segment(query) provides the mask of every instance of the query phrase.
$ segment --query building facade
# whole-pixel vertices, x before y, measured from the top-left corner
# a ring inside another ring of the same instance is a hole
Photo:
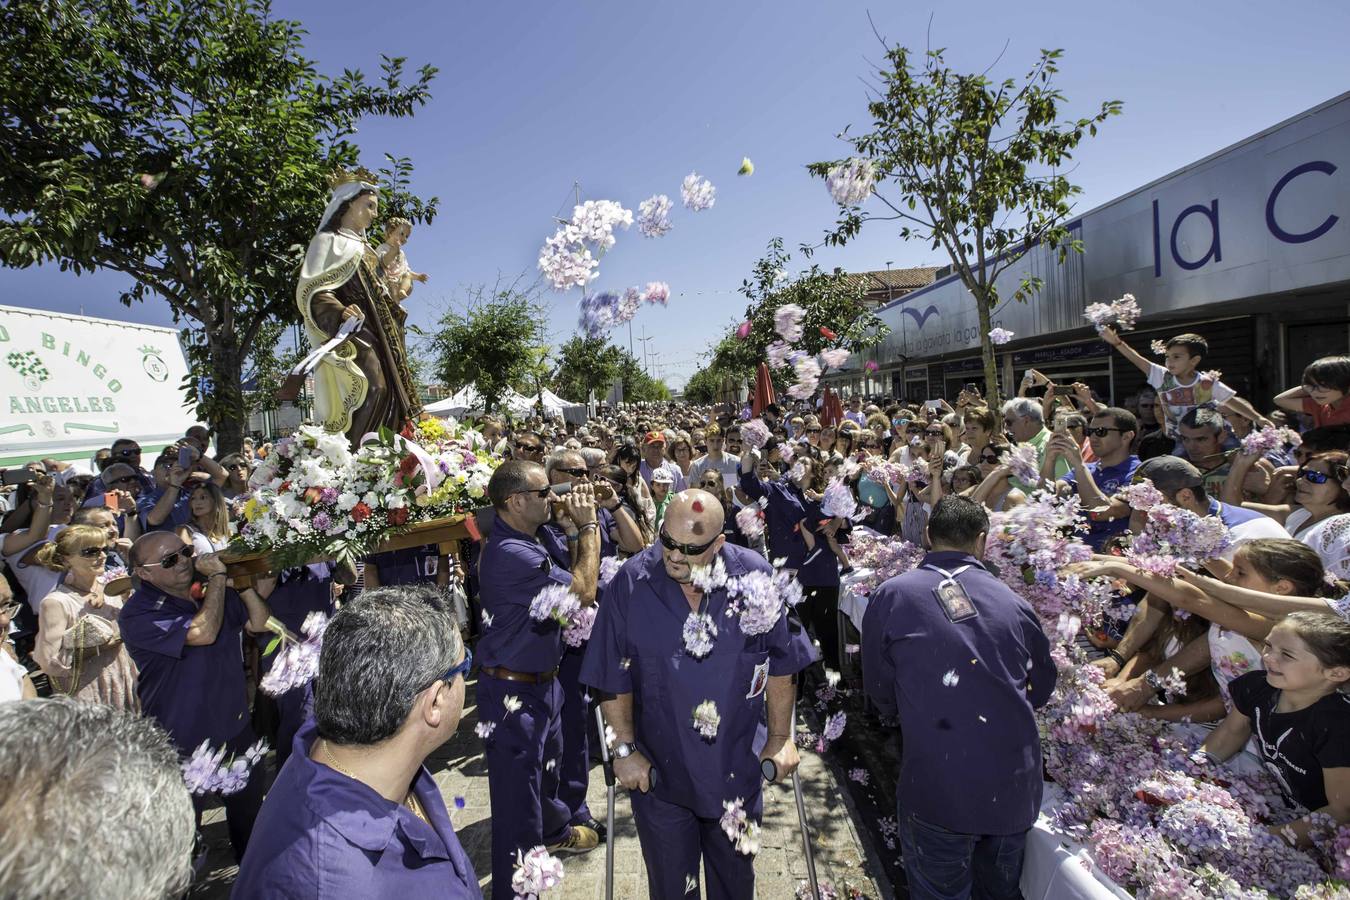
[[[1000,296],[1011,297],[1024,276],[1040,276],[1045,286],[1025,304],[1005,299],[994,312],[993,325],[1014,331],[1014,341],[998,349],[1003,393],[1015,392],[1017,377],[1033,366],[1061,384],[1081,380],[1115,402],[1139,390],[1144,376],[1099,339],[1082,315],[1086,305],[1133,293],[1144,313],[1136,329],[1124,337],[1147,356],[1150,342],[1188,331],[1206,336],[1212,350],[1203,367],[1222,371],[1225,381],[1263,405],[1277,392],[1299,382],[1304,365],[1321,356],[1346,353],[1350,340],[1350,93],[1346,93],[1076,218],[1069,227],[1085,248],[1060,263],[1054,250],[1035,247],[999,278]],[[983,383],[977,310],[959,277],[940,272],[936,281],[882,306],[876,312],[892,330],[886,340],[825,381],[845,394],[889,395],[914,400],[956,395],[965,382]],[[862,368],[869,359],[879,364],[873,374]]]

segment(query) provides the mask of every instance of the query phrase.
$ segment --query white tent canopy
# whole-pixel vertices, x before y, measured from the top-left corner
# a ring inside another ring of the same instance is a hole
[[[441,418],[453,417],[458,419],[470,414],[481,414],[483,410],[483,400],[475,386],[469,384],[453,395],[425,406],[423,411]],[[522,417],[530,415],[534,407],[534,402],[509,389],[499,402],[514,417]]]

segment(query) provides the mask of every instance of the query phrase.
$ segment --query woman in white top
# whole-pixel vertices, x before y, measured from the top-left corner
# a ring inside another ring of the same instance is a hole
[[[1350,455],[1342,451],[1327,451],[1310,456],[1298,470],[1295,479],[1295,494],[1292,503],[1273,505],[1243,502],[1241,506],[1261,512],[1281,522],[1292,537],[1306,544],[1316,551],[1329,571],[1338,578],[1350,579],[1350,496],[1344,483],[1350,483]],[[1233,503],[1229,486],[1241,484],[1246,472],[1258,457],[1240,453],[1234,461],[1231,473],[1224,487],[1224,501]]]
[[[211,482],[195,482],[189,496],[190,520],[177,530],[178,536],[186,543],[191,543],[197,556],[218,552],[226,548],[231,538],[228,503],[219,487]]]
[[[20,608],[20,602],[11,596],[8,583],[4,578],[0,576],[0,703],[16,700],[36,699],[37,695],[35,688],[24,666],[19,663],[13,646],[7,636],[11,621]]]

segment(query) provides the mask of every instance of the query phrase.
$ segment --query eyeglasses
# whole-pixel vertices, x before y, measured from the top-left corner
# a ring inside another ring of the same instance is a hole
[[[805,432],[809,434],[814,433],[820,433],[822,429],[818,428],[807,428]]]
[[[105,556],[107,547],[102,546],[95,547],[87,547],[80,550],[79,555],[83,558],[92,559]]]
[[[466,676],[472,667],[473,657],[471,649],[466,645],[464,648],[464,657],[460,662],[449,669],[442,680],[449,686],[453,681],[456,676]]]
[[[707,551],[717,540],[717,536],[703,544],[686,544],[677,542],[663,529],[659,535],[660,541],[665,548],[672,551],[677,551],[687,557],[698,556]]]
[[[560,467],[554,470],[570,475],[575,478],[587,478],[590,474],[589,469],[583,468],[564,468]]]
[[[178,564],[180,556],[184,559],[191,560],[195,553],[195,548],[191,545],[184,545],[177,550],[168,554],[161,559],[159,563],[162,568],[167,570],[173,568]]]
[[[1321,485],[1327,483],[1332,477],[1328,474],[1309,469],[1299,469],[1297,473],[1297,477],[1316,485]]]
[[[1090,436],[1097,437],[1104,437],[1111,432],[1125,432],[1127,429],[1107,427],[1091,427],[1085,429],[1085,433]],[[1067,426],[1071,428],[1080,426]]]
[[[518,442],[514,444],[515,449],[527,453],[538,453],[543,451],[542,445],[535,445],[530,443]]]
[[[940,437],[944,436],[944,432],[940,430],[927,430],[923,433],[930,437]]]
[[[20,601],[16,600],[12,600],[0,606],[0,615],[12,617],[18,613],[21,605]]]
[[[551,487],[547,486],[539,489],[526,489],[516,492],[512,495],[529,494],[541,499],[548,497],[551,491]]]

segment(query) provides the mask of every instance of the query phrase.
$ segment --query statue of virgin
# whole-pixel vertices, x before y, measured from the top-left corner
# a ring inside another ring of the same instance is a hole
[[[378,214],[378,186],[363,180],[348,180],[336,185],[317,232],[309,244],[295,296],[311,346],[320,347],[335,337],[346,320],[360,317],[364,322],[331,352],[325,353],[313,373],[315,389],[315,420],[328,430],[345,433],[354,446],[366,434],[385,425],[398,432],[409,419],[416,417],[422,408],[408,367],[403,325],[407,314],[388,294],[366,234]]]

